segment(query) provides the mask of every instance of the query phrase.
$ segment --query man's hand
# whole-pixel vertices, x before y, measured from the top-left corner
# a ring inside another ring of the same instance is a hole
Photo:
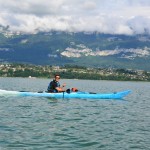
[[[61,86],[64,87],[66,86],[66,83],[65,83]]]

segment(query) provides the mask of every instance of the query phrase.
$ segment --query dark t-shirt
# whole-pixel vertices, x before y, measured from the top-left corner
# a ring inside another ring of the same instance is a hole
[[[48,92],[58,92],[56,89],[56,87],[60,87],[60,83],[58,81],[54,80],[50,82],[47,89]]]

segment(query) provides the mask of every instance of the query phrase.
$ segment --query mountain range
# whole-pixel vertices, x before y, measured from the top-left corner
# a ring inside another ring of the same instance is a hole
[[[44,32],[40,32],[28,34],[18,32],[16,33],[9,31],[7,27],[0,26],[0,62],[2,63],[6,62],[11,63],[24,63],[40,65],[67,65],[65,64],[84,66],[88,67],[107,68],[115,68],[134,69],[145,70],[150,71],[150,35],[133,35],[135,36],[108,34],[96,33],[79,32],[75,33],[71,33],[59,31]]]

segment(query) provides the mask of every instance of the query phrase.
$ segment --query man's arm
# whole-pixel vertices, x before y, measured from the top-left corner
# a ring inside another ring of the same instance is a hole
[[[64,87],[66,86],[65,82],[61,87],[56,87],[55,89],[59,92],[64,92],[65,91]]]

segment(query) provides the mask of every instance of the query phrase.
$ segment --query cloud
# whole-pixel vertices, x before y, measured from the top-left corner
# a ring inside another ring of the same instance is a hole
[[[0,25],[7,26],[9,24],[10,30],[15,31],[27,32],[29,33],[41,31],[48,31],[55,30],[75,32],[85,31],[86,32],[95,32],[115,34],[129,34],[127,35],[137,34],[150,33],[150,0],[89,0],[45,0],[25,0],[27,1],[21,0],[4,0],[6,1],[0,0]]]

